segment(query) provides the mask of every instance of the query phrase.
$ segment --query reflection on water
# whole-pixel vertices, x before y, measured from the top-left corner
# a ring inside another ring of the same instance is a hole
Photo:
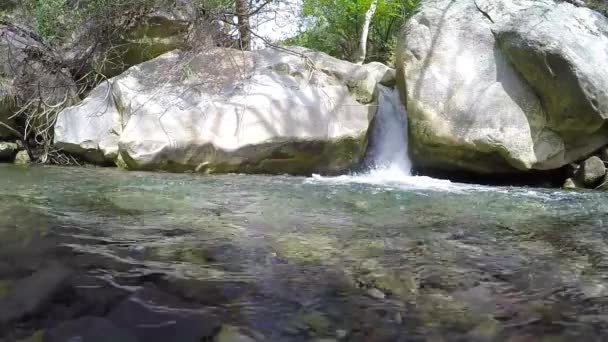
[[[118,341],[233,341],[236,335],[244,341],[532,341],[606,340],[608,333],[608,247],[607,243],[608,195],[598,192],[573,193],[539,189],[474,187],[447,183],[425,187],[371,184],[356,181],[252,176],[203,176],[121,172],[109,169],[59,168],[19,168],[0,165],[0,341],[13,341],[38,336],[50,342],[84,327],[101,327]]]

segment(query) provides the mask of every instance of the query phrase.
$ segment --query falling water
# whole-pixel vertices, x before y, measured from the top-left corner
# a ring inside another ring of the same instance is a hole
[[[408,143],[407,112],[400,100],[398,90],[379,85],[378,98],[378,109],[374,118],[368,144],[368,150],[363,162],[364,172],[336,177],[323,177],[315,175],[312,180],[333,183],[362,183],[397,186],[403,188],[418,188],[453,191],[462,189],[462,186],[457,186],[449,181],[422,176],[412,176],[411,171],[411,162],[408,156]]]
[[[375,117],[369,143],[369,149],[365,159],[365,164],[368,168],[370,174],[389,176],[392,179],[404,178],[411,175],[411,163],[408,157],[407,114],[405,109],[400,101],[398,90],[382,86],[379,86],[378,103],[379,106]]]

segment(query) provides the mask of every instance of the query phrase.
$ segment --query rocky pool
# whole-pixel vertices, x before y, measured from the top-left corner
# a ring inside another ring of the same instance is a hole
[[[608,194],[600,192],[565,192],[561,190],[472,186],[416,177],[375,182],[364,177],[312,178],[229,175],[210,176],[123,172],[113,169],[0,166],[0,341],[77,341],[148,341],[519,341],[600,341],[608,339]]]

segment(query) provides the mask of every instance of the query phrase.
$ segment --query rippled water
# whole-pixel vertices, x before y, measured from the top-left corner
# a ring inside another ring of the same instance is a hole
[[[117,303],[97,304],[106,292],[96,292],[89,307],[72,301],[80,295],[78,281],[104,280],[95,289],[117,288],[129,295],[147,287],[171,297],[161,305],[201,310],[221,323],[243,328],[256,340],[264,341],[426,341],[570,341],[575,338],[590,342],[608,339],[608,231],[608,194],[597,192],[568,192],[544,189],[476,187],[423,178],[393,179],[377,185],[362,177],[314,178],[247,176],[240,175],[210,176],[121,172],[111,169],[0,166],[0,303],[23,278],[58,263],[72,270],[72,289],[33,312],[0,328],[0,340],[13,341],[79,317],[111,315]]]

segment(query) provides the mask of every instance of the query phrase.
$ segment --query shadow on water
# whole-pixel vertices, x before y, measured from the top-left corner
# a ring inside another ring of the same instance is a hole
[[[0,191],[0,341],[21,341],[30,337],[48,341],[60,341],[101,331],[117,341],[231,341],[240,338],[245,341],[568,341],[575,338],[593,342],[606,339],[608,288],[605,284],[608,251],[605,228],[608,217],[606,194],[592,192],[574,193],[536,189],[488,188],[456,185],[444,191],[393,188],[362,184],[334,184],[287,177],[161,175],[118,172],[114,170],[35,168],[23,172],[9,167],[0,167],[3,178],[14,180]]]

